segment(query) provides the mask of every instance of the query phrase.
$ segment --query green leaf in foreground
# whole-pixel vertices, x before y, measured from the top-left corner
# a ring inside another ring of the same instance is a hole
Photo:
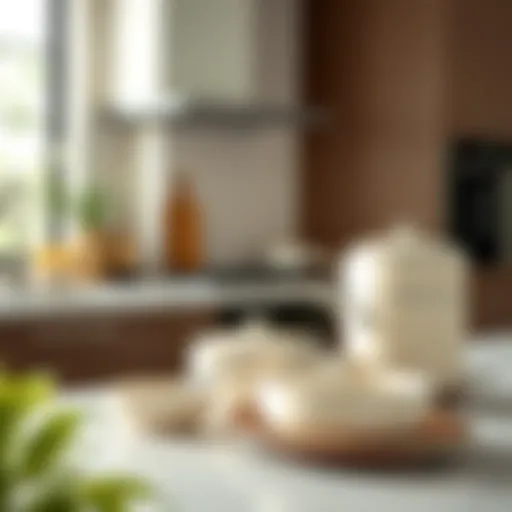
[[[55,386],[51,376],[43,374],[34,374],[36,375],[21,377],[13,377],[7,382],[9,392],[18,405],[27,411],[31,411],[37,406],[47,403],[55,396]]]
[[[136,502],[149,498],[148,489],[139,479],[128,476],[101,476],[91,479],[75,466],[67,455],[82,420],[82,415],[74,411],[66,411],[52,406],[56,396],[56,387],[50,376],[40,374],[25,376],[12,375],[2,369],[0,364],[0,512],[128,512]]]
[[[43,375],[36,375],[28,377],[17,377],[3,373],[0,376],[0,464],[3,468],[10,462],[9,458],[12,453],[12,446],[14,437],[19,427],[26,418],[38,406],[48,401],[54,394],[54,387],[52,381],[47,377]]]
[[[73,411],[62,412],[56,413],[41,426],[29,443],[26,450],[22,471],[27,477],[34,477],[39,475],[43,472],[54,467],[59,462],[62,455],[68,448],[76,433],[80,423],[81,418],[79,414]]]
[[[84,510],[78,494],[73,487],[63,485],[49,488],[41,495],[36,498],[27,508],[26,512],[76,512]]]
[[[93,479],[86,483],[84,487],[84,501],[95,510],[99,512],[124,512],[128,510],[129,505],[135,502],[147,499],[151,496],[151,492],[148,486],[135,477],[123,476],[112,476],[110,477],[101,477],[97,479]]]
[[[9,505],[11,501],[14,486],[16,480],[16,476],[13,470],[6,465],[0,468],[0,511],[9,510]]]

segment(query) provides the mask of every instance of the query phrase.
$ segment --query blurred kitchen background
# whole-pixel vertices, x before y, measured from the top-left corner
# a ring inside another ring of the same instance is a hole
[[[512,76],[506,62],[512,47],[512,3],[494,0],[120,0],[18,0],[0,5],[0,343],[2,358],[15,368],[50,367],[66,380],[81,381],[140,372],[166,372],[179,369],[187,345],[201,329],[259,319],[312,333],[325,345],[335,345],[338,321],[337,258],[352,239],[396,222],[412,223],[454,237],[473,257],[473,326],[485,330],[509,327],[512,322],[512,230],[510,205],[512,156]]]

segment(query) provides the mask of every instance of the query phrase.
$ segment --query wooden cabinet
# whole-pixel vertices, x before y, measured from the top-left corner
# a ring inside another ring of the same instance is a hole
[[[16,370],[35,368],[47,368],[55,372],[65,381],[86,381],[92,379],[106,379],[135,374],[179,372],[187,345],[197,332],[213,323],[214,313],[204,311],[200,312],[166,313],[162,312],[131,315],[99,316],[79,316],[57,319],[42,319],[0,324],[0,356],[7,366]]]

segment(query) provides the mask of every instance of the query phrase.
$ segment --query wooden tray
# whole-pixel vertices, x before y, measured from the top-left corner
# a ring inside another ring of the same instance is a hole
[[[258,426],[253,416],[250,430],[262,444],[273,451],[317,462],[369,468],[396,468],[422,465],[449,460],[465,445],[467,438],[467,428],[464,419],[456,412],[441,410],[432,413],[425,421],[414,430],[376,437],[362,432],[347,432],[319,426],[312,428],[283,432],[262,423],[261,420]]]

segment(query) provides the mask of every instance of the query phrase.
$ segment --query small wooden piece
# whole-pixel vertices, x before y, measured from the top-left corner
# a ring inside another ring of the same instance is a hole
[[[200,420],[204,407],[204,401],[202,395],[188,388],[185,383],[177,379],[167,378],[141,378],[121,383],[119,389],[128,413],[135,424],[143,431],[157,436],[175,434],[195,434],[200,426]]]

